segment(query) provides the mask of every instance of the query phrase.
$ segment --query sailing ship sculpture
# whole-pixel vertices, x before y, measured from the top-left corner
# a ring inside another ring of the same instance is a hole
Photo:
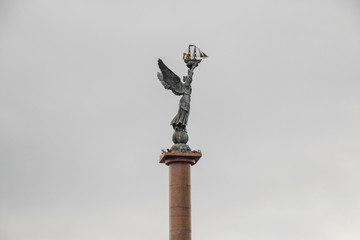
[[[176,95],[181,95],[179,103],[179,108],[176,116],[172,119],[171,124],[175,131],[173,135],[172,139],[175,145],[172,146],[171,150],[187,151],[192,149],[186,144],[188,140],[188,136],[186,128],[188,121],[190,110],[190,104],[192,88],[191,89],[192,78],[194,70],[202,60],[208,56],[194,45],[189,45],[188,49],[183,53],[183,59],[188,68],[188,75],[183,77],[183,81],[165,65],[161,59],[158,59],[158,63],[161,73],[159,71],[157,75],[164,88],[172,91]]]

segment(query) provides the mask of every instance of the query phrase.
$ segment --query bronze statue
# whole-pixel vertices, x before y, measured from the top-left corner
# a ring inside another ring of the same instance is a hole
[[[205,53],[204,53],[194,45],[189,45],[188,52],[185,52],[183,58],[189,69],[188,71],[188,75],[183,77],[183,81],[165,65],[161,59],[158,60],[158,64],[161,71],[157,73],[158,78],[162,84],[165,88],[170,90],[176,95],[182,95],[179,102],[179,107],[178,112],[171,122],[171,126],[172,125],[175,132],[173,136],[173,140],[175,144],[172,149],[185,150],[191,150],[186,144],[188,139],[186,128],[188,121],[190,109],[190,105],[191,93],[192,89],[191,87],[193,72],[203,58],[207,57]]]

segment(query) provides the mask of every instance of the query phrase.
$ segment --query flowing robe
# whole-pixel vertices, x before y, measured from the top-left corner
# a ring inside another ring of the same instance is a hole
[[[181,130],[186,131],[186,127],[188,120],[190,109],[190,103],[191,97],[190,97],[192,89],[191,86],[191,76],[188,76],[185,81],[184,85],[185,89],[184,93],[181,98],[179,102],[179,109],[177,115],[172,119],[171,124],[175,130]]]

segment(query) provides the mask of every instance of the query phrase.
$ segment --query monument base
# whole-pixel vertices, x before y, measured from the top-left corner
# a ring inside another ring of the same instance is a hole
[[[172,150],[168,152],[163,152],[160,156],[160,163],[164,163],[167,165],[176,162],[190,163],[191,165],[195,165],[202,156],[202,154],[200,150],[194,151],[182,151],[176,150],[172,151]],[[175,143],[174,147],[176,145]]]
[[[171,148],[170,151],[180,151],[182,152],[191,151],[190,147],[186,144],[180,143],[176,143],[178,144],[174,144]]]

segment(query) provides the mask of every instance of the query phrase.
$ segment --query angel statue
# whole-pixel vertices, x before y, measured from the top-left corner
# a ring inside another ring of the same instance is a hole
[[[162,73],[158,72],[158,78],[161,82],[165,89],[169,89],[176,95],[182,95],[179,102],[179,109],[177,115],[172,119],[171,124],[175,131],[186,131],[186,127],[188,120],[190,109],[190,105],[191,93],[192,89],[191,87],[193,72],[197,65],[197,63],[193,65],[188,71],[188,75],[183,77],[183,81],[165,65],[160,58],[157,62]]]
[[[176,144],[182,144],[186,146],[186,150],[190,148],[186,145],[188,138],[186,128],[188,121],[190,109],[190,104],[192,88],[191,87],[193,73],[195,68],[196,68],[203,58],[207,57],[205,53],[204,53],[194,45],[189,45],[188,52],[185,52],[183,58],[185,62],[189,69],[188,71],[188,75],[183,77],[183,81],[165,65],[161,59],[158,59],[158,64],[161,71],[157,73],[158,78],[162,84],[165,88],[170,90],[176,95],[181,95],[179,103],[179,108],[176,116],[172,119],[171,124],[175,131],[173,135],[173,142]]]

